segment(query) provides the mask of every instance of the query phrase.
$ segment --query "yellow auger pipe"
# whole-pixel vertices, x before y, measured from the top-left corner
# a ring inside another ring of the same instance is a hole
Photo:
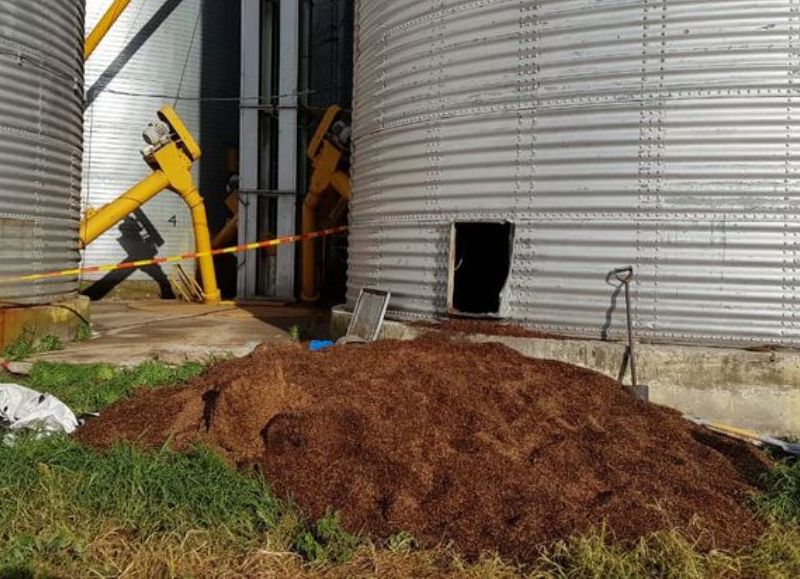
[[[89,211],[81,224],[80,233],[81,249],[85,248],[102,235],[169,186],[170,181],[166,174],[161,171],[156,171],[136,185],[122,196],[96,211]]]
[[[94,51],[130,3],[132,0],[115,0],[86,39],[84,56],[87,61]]]
[[[167,106],[159,111],[160,123],[152,126],[145,133],[150,148],[145,152],[145,159],[154,172],[116,200],[96,211],[88,211],[80,227],[80,245],[84,248],[165,189],[175,192],[186,202],[191,212],[195,237],[196,253],[207,253],[198,259],[205,303],[218,304],[221,300],[221,294],[218,288],[213,259],[208,253],[212,249],[205,204],[198,191],[191,173],[192,164],[201,157],[200,148],[173,109]]]

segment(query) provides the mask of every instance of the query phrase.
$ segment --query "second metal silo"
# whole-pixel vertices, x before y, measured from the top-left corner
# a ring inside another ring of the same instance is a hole
[[[87,63],[83,202],[85,208],[99,207],[113,200],[150,172],[140,155],[142,129],[154,119],[155,113],[163,104],[173,104],[203,149],[203,157],[195,168],[195,177],[204,196],[212,222],[223,223],[227,215],[224,205],[227,178],[226,151],[236,147],[238,139],[238,4],[220,0],[133,0]],[[191,219],[183,200],[169,192],[165,192],[94,243],[85,251],[85,264],[89,266],[191,252],[194,247]],[[160,287],[162,295],[169,294],[168,271],[156,267],[102,276],[98,274],[85,282],[90,296],[101,298],[124,281],[149,282],[149,286]],[[90,30],[111,4],[113,0],[87,0],[86,30]],[[182,266],[191,272],[195,264],[188,262]]]
[[[576,0],[361,2],[357,7],[354,190],[349,283],[351,301],[361,286],[378,286],[393,290],[395,315],[428,318],[452,310],[453,277],[461,264],[451,250],[455,222],[510,224],[510,267],[495,314],[542,330],[593,337],[621,335],[620,293],[609,273],[619,266],[635,266],[634,304],[637,332],[651,339],[680,342],[800,344],[800,194],[800,133],[797,70],[800,63],[800,12],[790,1],[677,2],[665,0]],[[493,235],[474,229],[477,253],[481,235]],[[496,260],[509,259],[500,243]]]
[[[23,0],[1,0],[0,5],[0,171],[0,277],[9,277],[76,268],[79,262],[78,239],[80,203],[82,140],[83,64],[83,30],[84,4],[82,0],[45,0],[34,2]],[[21,284],[0,284],[0,301],[4,307],[1,341],[8,337],[7,307],[20,304],[39,305],[61,302],[77,295],[77,276]]]

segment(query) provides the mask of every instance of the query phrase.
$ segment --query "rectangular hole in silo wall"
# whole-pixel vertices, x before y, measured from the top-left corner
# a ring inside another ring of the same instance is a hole
[[[503,311],[505,291],[510,276],[514,238],[514,225],[507,222],[460,222],[453,225],[451,236],[451,247],[449,281],[449,309],[451,314],[479,317],[500,317]]]

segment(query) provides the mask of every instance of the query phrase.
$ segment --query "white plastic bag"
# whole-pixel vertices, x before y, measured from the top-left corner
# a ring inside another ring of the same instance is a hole
[[[15,433],[25,430],[30,430],[45,436],[51,434],[59,432],[70,434],[76,430],[79,424],[75,415],[68,406],[53,396],[14,384],[0,384],[0,425],[10,432],[4,439],[6,444],[13,445]]]

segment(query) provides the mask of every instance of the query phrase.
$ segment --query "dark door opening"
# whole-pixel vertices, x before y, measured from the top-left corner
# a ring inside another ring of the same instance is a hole
[[[514,235],[514,224],[506,222],[463,222],[454,224],[452,228],[449,285],[449,308],[451,313],[469,316],[499,317],[503,314],[504,295],[511,269]]]

